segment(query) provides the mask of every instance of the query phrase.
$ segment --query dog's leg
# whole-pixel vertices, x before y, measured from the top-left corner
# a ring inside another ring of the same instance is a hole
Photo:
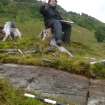
[[[6,41],[7,37],[8,39],[9,34],[6,33],[2,41],[4,41],[2,42]]]
[[[21,31],[20,33],[19,29],[16,28],[14,32],[14,35],[19,37],[20,40],[21,38]]]

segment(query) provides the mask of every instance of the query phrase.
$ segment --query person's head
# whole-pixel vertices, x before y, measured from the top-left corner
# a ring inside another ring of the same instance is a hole
[[[48,4],[52,6],[56,6],[57,4],[57,0],[48,0]]]

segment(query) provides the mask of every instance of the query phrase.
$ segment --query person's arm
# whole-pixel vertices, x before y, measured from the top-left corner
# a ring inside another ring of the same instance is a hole
[[[57,13],[57,15],[60,21],[68,24],[73,24],[75,22],[71,21],[65,20],[60,13],[61,12],[56,11]]]
[[[64,20],[63,16],[61,15],[59,11],[56,10],[57,14],[57,16],[59,19],[60,20]]]
[[[72,21],[64,20],[60,20],[60,21],[66,23],[71,24],[75,23]]]

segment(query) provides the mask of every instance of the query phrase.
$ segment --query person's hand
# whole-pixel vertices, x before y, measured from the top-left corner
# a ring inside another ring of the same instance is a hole
[[[68,23],[69,24],[73,24],[75,22],[64,20],[59,20],[62,22]]]
[[[41,1],[42,5],[45,5],[47,3],[45,1]]]

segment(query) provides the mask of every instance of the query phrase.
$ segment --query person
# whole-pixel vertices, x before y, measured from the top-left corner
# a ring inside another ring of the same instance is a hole
[[[61,20],[65,20],[63,18],[58,11],[56,7],[57,7],[57,0],[48,0],[48,3],[44,3],[40,8],[40,13],[43,15],[44,19],[45,27],[48,28],[50,27],[52,29],[53,35],[53,39],[55,39],[57,45],[61,45],[63,43],[61,42],[68,43],[70,42],[71,30],[71,24],[70,24],[67,22]]]

